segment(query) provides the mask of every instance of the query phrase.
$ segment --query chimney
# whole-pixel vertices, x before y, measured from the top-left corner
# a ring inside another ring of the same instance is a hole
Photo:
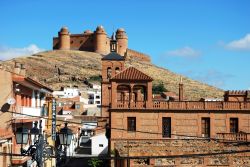
[[[20,63],[16,62],[15,61],[14,73],[16,74],[20,74],[21,68],[20,67]]]
[[[180,77],[179,90],[179,101],[183,101],[184,99],[184,93],[183,88],[182,77]]]
[[[24,64],[21,64],[20,75],[25,76],[26,76],[26,69]]]

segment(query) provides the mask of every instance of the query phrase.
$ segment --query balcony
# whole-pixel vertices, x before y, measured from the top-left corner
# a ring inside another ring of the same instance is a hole
[[[213,101],[209,102],[191,101],[186,101],[182,102],[176,101],[153,101],[151,105],[146,105],[146,101],[133,102],[125,101],[118,101],[116,105],[115,109],[139,109],[143,108],[145,109],[174,110],[250,110],[250,102],[229,102]]]
[[[146,106],[146,101],[128,102],[130,101],[118,101],[117,104],[117,108],[119,108],[126,109],[124,108],[138,109],[145,108]]]
[[[224,142],[247,142],[250,134],[248,133],[242,132],[238,132],[240,133],[217,133],[217,139],[218,139]]]
[[[47,107],[31,107],[21,106],[17,106],[16,112],[17,113],[12,116],[15,118],[29,118],[36,117],[47,116]]]

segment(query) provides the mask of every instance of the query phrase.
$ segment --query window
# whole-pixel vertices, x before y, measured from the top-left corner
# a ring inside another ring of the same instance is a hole
[[[119,67],[116,67],[115,70],[115,74],[118,74],[120,71]]]
[[[171,138],[171,118],[169,117],[163,117],[162,120],[162,137],[166,137]]]
[[[202,137],[210,137],[210,118],[202,118],[201,122],[202,126],[201,124],[202,128]]]
[[[230,118],[230,133],[238,133],[238,118]]]
[[[76,109],[80,109],[80,104],[76,104],[75,107]]]
[[[136,131],[136,117],[128,117],[127,120],[128,131],[132,131],[132,132]]]
[[[107,70],[107,78],[110,79],[112,74],[112,70],[111,67],[108,67]]]
[[[97,94],[96,99],[100,99],[100,96],[98,95]]]
[[[96,101],[96,104],[100,104],[100,101]]]

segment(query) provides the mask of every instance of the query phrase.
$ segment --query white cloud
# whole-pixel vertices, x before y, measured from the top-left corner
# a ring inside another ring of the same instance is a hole
[[[192,48],[188,46],[175,50],[166,52],[168,53],[165,53],[170,56],[174,56],[185,57],[197,57],[201,55],[201,53],[199,51],[195,50]]]
[[[4,46],[0,46],[0,60],[7,60],[18,57],[22,56],[26,56],[30,55],[43,51],[44,49],[39,48],[37,45],[33,44],[32,44],[28,46],[23,48],[12,48]]]
[[[231,43],[226,44],[226,48],[228,49],[237,50],[250,50],[250,34],[247,34],[246,36],[240,39],[229,42]]]

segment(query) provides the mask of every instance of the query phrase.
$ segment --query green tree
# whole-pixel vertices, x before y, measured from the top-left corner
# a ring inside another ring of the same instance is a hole
[[[161,82],[157,84],[153,84],[153,86],[152,90],[154,94],[159,94],[167,91],[167,90],[164,86],[163,82]]]
[[[102,160],[100,160],[97,158],[92,158],[88,161],[88,165],[92,167],[97,167],[101,165],[102,164]]]

